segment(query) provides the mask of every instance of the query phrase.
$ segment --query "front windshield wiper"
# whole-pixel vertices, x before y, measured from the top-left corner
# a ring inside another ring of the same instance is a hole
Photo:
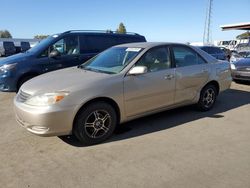
[[[112,72],[106,71],[98,69],[96,69],[88,67],[84,67],[83,65],[79,65],[78,68],[80,68],[84,70],[87,70],[95,72],[103,73],[110,74],[115,74]]]

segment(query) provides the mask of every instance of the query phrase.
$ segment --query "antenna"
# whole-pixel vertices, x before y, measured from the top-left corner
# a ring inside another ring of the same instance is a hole
[[[208,0],[208,4],[206,14],[205,24],[203,36],[203,43],[206,44],[211,44],[212,39],[211,28],[211,20],[212,10],[213,0]]]

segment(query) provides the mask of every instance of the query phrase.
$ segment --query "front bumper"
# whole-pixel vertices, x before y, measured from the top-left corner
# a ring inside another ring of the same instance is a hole
[[[250,71],[241,71],[233,70],[232,72],[232,76],[233,80],[239,80],[246,81],[250,81]]]
[[[11,75],[11,74],[7,72],[8,73],[2,74],[0,74],[0,91],[7,92],[15,92],[16,90],[16,82],[17,82],[16,78]]]
[[[74,108],[73,106],[69,107],[62,107],[54,105],[49,107],[33,107],[17,101],[15,96],[14,103],[14,108],[16,116],[16,119],[19,124],[30,132],[37,135],[42,136],[55,136],[66,135],[71,134],[74,117]]]

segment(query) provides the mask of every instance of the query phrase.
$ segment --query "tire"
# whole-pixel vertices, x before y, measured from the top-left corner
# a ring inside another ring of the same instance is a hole
[[[18,81],[17,88],[17,92],[18,92],[21,86],[27,81],[33,78],[34,77],[36,76],[34,75],[28,75],[30,76],[26,76],[22,78]]]
[[[89,105],[82,109],[77,115],[74,122],[73,129],[73,133],[80,142],[85,145],[91,145],[100,143],[104,141],[110,137],[114,131],[117,123],[117,117],[116,113],[114,109],[110,104],[103,102],[97,102]]]
[[[207,111],[211,109],[214,105],[216,101],[218,92],[215,86],[211,84],[206,86],[202,89],[202,90],[200,94],[200,98],[197,104],[198,109],[202,111]]]

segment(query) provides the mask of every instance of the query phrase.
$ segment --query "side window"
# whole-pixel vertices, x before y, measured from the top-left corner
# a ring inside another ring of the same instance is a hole
[[[168,48],[164,47],[158,47],[160,48],[155,48],[151,49],[138,61],[136,65],[139,66],[146,66],[148,70],[148,72],[153,72],[170,68],[171,67],[171,63],[170,59],[169,52]]]
[[[175,60],[176,67],[181,67],[193,65],[204,64],[206,63],[197,53],[190,49],[186,47],[179,46],[177,47],[173,47],[174,60]]]
[[[54,50],[55,50],[59,51],[61,55],[76,55],[80,53],[78,38],[78,36],[68,36],[58,41],[52,45],[50,46],[49,51],[50,52]]]
[[[116,45],[116,41],[114,37],[113,36],[103,35],[82,35],[84,36],[80,36],[81,46],[81,52],[84,53],[98,53],[105,50],[106,49],[112,46]]]

